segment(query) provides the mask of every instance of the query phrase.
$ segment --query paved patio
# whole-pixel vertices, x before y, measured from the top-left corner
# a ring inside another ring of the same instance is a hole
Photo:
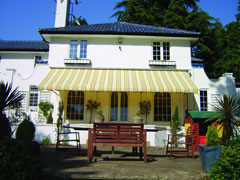
[[[143,160],[140,161],[138,156],[132,156],[131,152],[131,148],[115,148],[115,154],[124,154],[127,156],[123,157],[104,159],[100,154],[111,154],[111,148],[99,148],[98,153],[95,157],[95,162],[89,163],[86,154],[86,148],[82,149],[81,156],[77,155],[76,151],[69,149],[63,150],[56,155],[55,154],[55,146],[41,146],[41,159],[46,163],[46,167],[43,171],[44,179],[170,179],[174,180],[189,179],[205,179],[206,175],[201,169],[200,157],[198,155],[195,159],[184,156],[173,157],[170,161],[168,157],[165,157],[165,149],[153,148],[148,147],[148,163],[144,163]]]

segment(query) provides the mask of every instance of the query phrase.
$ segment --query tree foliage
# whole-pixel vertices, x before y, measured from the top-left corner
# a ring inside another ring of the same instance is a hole
[[[5,113],[8,107],[14,106],[20,102],[24,97],[18,90],[18,88],[12,89],[12,84],[4,83],[5,82],[0,82],[0,139],[2,136],[6,136],[10,137],[12,135],[11,126],[10,122]]]
[[[210,118],[209,117],[209,121],[213,120],[217,123],[222,123],[223,125],[223,129],[222,144],[226,146],[229,146],[230,140],[238,133],[237,129],[237,119],[240,115],[240,97],[238,96],[231,96],[225,95],[224,94],[223,99],[218,99],[218,103],[213,106],[215,111],[220,112],[220,113]]]

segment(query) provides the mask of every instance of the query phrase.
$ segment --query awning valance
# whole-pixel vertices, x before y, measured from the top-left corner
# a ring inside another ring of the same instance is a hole
[[[76,91],[83,91],[116,92],[165,92],[188,93],[197,93],[198,89],[189,77],[186,71],[174,70],[154,70],[138,69],[140,70],[132,69],[85,69],[63,68],[53,68],[39,85],[39,90],[46,90],[69,91],[67,90]]]

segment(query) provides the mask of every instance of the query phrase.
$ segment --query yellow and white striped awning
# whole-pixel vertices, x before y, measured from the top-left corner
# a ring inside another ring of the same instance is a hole
[[[41,83],[40,82],[39,88],[40,90],[77,91],[96,91],[101,92],[105,91],[110,92],[165,92],[188,93],[197,93],[198,89],[189,77],[186,71],[174,70],[150,70],[144,69],[139,70],[133,69],[85,69],[63,68],[53,68]]]

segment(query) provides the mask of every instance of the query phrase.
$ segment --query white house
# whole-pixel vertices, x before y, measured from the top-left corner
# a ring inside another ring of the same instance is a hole
[[[66,26],[69,5],[67,0],[57,0],[55,27],[38,30],[45,42],[26,42],[0,41],[0,58],[1,80],[11,82],[26,94],[24,110],[30,113],[37,126],[43,123],[43,119],[38,111],[37,104],[42,100],[51,101],[54,105],[54,121],[56,121],[58,101],[62,99],[64,106],[64,119],[67,124],[82,126],[91,126],[90,112],[85,109],[89,100],[100,102],[106,122],[132,122],[141,101],[151,101],[151,111],[144,121],[145,125],[152,128],[159,126],[168,126],[176,106],[178,106],[182,124],[188,110],[210,111],[214,102],[224,94],[234,94],[236,90],[233,74],[227,73],[217,80],[210,80],[206,75],[200,60],[191,59],[191,45],[197,41],[199,36],[198,32],[122,22],[73,26]],[[162,146],[168,132],[152,132],[147,135],[150,146]],[[81,143],[86,143],[87,137],[87,132],[81,132]],[[19,50],[10,47],[17,43],[21,44]],[[29,52],[23,44],[33,48]],[[48,131],[41,131],[42,134],[48,135]],[[44,46],[42,49],[38,48]]]

